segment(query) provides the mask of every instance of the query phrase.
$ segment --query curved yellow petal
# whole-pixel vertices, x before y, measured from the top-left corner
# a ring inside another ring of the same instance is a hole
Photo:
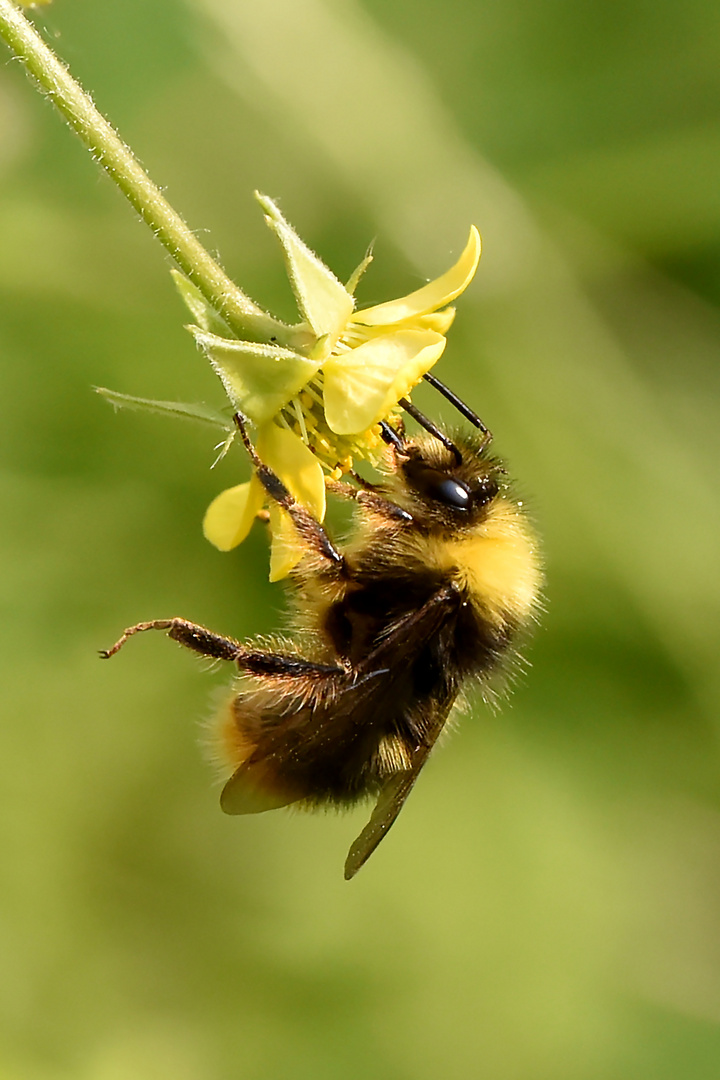
[[[221,551],[229,551],[243,541],[248,534],[255,518],[266,498],[264,490],[257,477],[253,476],[251,481],[223,491],[213,501],[207,509],[203,522],[203,531],[206,538]]]
[[[481,238],[475,226],[471,226],[468,242],[457,263],[443,275],[407,296],[354,313],[352,317],[352,322],[370,326],[396,323],[416,316],[430,313],[448,304],[465,290],[475,274],[481,253]]]
[[[324,366],[324,408],[328,425],[335,434],[355,434],[366,430],[385,417],[400,398],[405,397],[442,354],[446,342],[444,336],[430,330],[401,330],[396,332],[373,338],[362,345],[326,362]]]
[[[413,321],[415,329],[430,329],[444,335],[448,332],[454,320],[456,312],[455,307],[447,307],[442,310],[415,317]]]
[[[258,432],[256,447],[259,456],[283,481],[295,499],[307,508],[318,521],[322,521],[325,515],[326,493],[323,470],[317,458],[296,434],[271,422]]]

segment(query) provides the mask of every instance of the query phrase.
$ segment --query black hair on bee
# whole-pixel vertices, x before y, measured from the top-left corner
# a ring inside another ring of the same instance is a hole
[[[345,807],[371,796],[378,800],[368,823],[349,851],[344,877],[352,878],[392,826],[443,728],[464,683],[474,679],[486,688],[514,654],[516,642],[536,612],[541,573],[535,538],[520,505],[513,497],[502,464],[487,452],[492,435],[473,412],[434,377],[425,377],[473,423],[474,430],[446,434],[404,399],[401,404],[427,431],[411,438],[385,422],[381,429],[388,446],[385,476],[379,485],[327,482],[330,490],[355,502],[359,516],[355,535],[342,552],[308,511],[294,500],[280,479],[257,456],[240,417],[235,419],[267,495],[289,514],[306,553],[292,574],[297,634],[278,651],[236,641],[178,617],[131,626],[103,657],[112,656],[137,632],[156,628],[196,653],[234,663],[242,674],[220,718],[219,745],[232,772],[221,793],[221,808],[229,814],[249,814],[288,805]]]

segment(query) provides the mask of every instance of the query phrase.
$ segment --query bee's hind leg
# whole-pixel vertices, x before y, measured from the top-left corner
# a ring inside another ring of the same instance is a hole
[[[270,675],[297,679],[309,676],[349,675],[345,668],[337,665],[322,665],[293,654],[274,653],[262,650],[250,649],[233,639],[216,633],[180,617],[171,619],[142,622],[125,630],[116,643],[109,649],[100,652],[101,658],[108,659],[117,653],[131,637],[138,633],[150,630],[164,631],[171,639],[199,654],[215,659],[234,662],[240,670],[257,675]]]
[[[131,637],[140,632],[151,630],[165,631],[169,637],[186,647],[202,655],[221,660],[234,661],[244,652],[243,646],[233,639],[218,634],[182,618],[176,617],[171,619],[142,622],[126,629],[116,643],[109,649],[100,651],[101,658],[108,659],[117,653]]]
[[[243,419],[239,414],[235,414],[234,421],[239,430],[244,444],[255,468],[259,480],[272,500],[288,512],[299,535],[307,545],[337,570],[341,572],[346,572],[346,564],[343,556],[334,545],[321,525],[308,510],[295,500],[282,481],[272,469],[261,461],[248,435]]]

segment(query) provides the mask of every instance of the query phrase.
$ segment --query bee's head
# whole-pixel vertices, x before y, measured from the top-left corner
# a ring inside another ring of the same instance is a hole
[[[424,434],[407,440],[401,448],[395,448],[395,477],[404,506],[417,518],[422,516],[428,524],[456,529],[474,525],[482,518],[505,485],[503,468],[496,460],[485,453],[480,434],[473,432],[453,434],[452,450],[432,436]]]

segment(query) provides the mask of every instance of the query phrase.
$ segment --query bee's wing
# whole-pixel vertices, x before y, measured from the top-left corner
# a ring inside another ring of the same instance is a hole
[[[383,839],[395,821],[416,781],[418,776],[443,728],[452,703],[437,718],[432,730],[427,733],[423,742],[415,751],[411,768],[390,777],[385,783],[369,821],[358,837],[351,846],[345,864],[344,877],[349,881],[364,864]]]
[[[419,774],[444,726],[455,697],[453,692],[444,703],[437,706],[434,715],[428,718],[429,722],[422,741],[414,751],[411,767],[388,778],[379,796],[374,810],[368,823],[351,847],[345,863],[345,880],[351,879],[364,864],[385,836],[398,816]],[[434,594],[422,607],[397,626],[393,634],[375,650],[362,667],[371,668],[387,665],[390,671],[405,664],[407,655],[412,655],[416,646],[427,640],[456,611],[457,595],[452,588],[446,587]]]
[[[268,766],[267,760],[261,760],[256,763],[243,763],[228,780],[223,787],[220,798],[221,809],[228,815],[243,815],[260,813],[286,806],[301,799],[303,795],[302,791],[292,789],[288,784],[283,784]]]

